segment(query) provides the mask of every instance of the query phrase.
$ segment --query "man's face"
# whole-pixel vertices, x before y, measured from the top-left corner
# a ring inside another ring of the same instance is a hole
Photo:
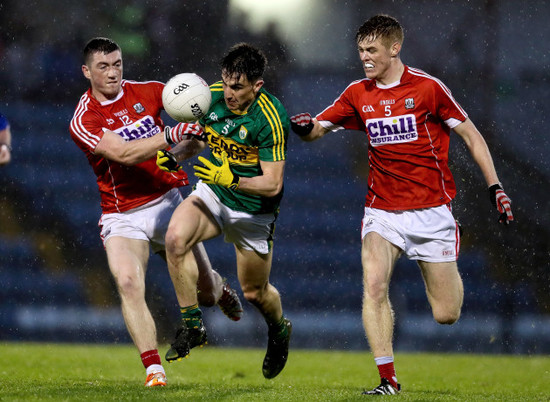
[[[255,99],[258,92],[263,84],[263,80],[259,79],[254,83],[249,82],[247,77],[242,73],[237,79],[236,75],[229,75],[223,72],[222,73],[222,78],[224,94],[224,98],[227,108],[232,111],[239,113],[244,113]]]
[[[373,40],[372,37],[367,37],[358,43],[358,50],[360,59],[367,78],[379,81],[384,81],[385,78],[390,66],[392,58],[392,50],[387,48],[386,48],[379,37]]]
[[[121,89],[121,84],[123,68],[121,52],[119,50],[106,54],[102,52],[97,52],[93,53],[91,59],[87,64],[82,66],[82,71],[86,78],[90,80],[93,95],[101,102],[107,100],[114,99],[119,93]]]

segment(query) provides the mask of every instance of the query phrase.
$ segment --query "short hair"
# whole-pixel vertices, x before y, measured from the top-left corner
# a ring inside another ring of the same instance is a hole
[[[404,34],[403,29],[397,19],[388,15],[380,14],[370,18],[362,24],[355,35],[356,43],[358,43],[366,39],[373,41],[380,37],[383,45],[389,48],[393,43],[398,42],[402,45],[404,38]]]
[[[95,53],[99,53],[108,54],[118,50],[121,52],[121,49],[117,43],[110,39],[105,37],[95,37],[88,41],[88,42],[84,48],[83,53],[84,64],[88,64],[94,52]]]
[[[231,76],[235,75],[235,78],[240,79],[241,75],[243,75],[247,78],[249,82],[254,82],[263,76],[267,63],[267,59],[264,53],[259,49],[247,43],[238,43],[230,48],[227,54],[220,60],[220,66],[223,73]]]

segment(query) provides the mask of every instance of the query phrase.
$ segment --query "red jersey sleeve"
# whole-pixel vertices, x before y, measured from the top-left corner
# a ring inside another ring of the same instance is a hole
[[[357,113],[356,104],[357,93],[364,85],[364,80],[352,82],[337,99],[328,107],[316,116],[317,121],[325,128],[335,131],[340,129],[359,130],[364,130],[364,124],[361,119],[361,116]]]
[[[90,109],[90,103],[98,102],[91,98],[91,92],[87,91],[81,98],[70,124],[70,131],[73,139],[81,149],[92,153],[103,136],[104,118],[100,113]]]

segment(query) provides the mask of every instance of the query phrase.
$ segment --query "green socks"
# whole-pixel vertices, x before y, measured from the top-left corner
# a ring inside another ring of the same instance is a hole
[[[181,317],[182,320],[188,328],[199,328],[202,323],[202,312],[197,304],[189,306],[185,307],[180,307]]]

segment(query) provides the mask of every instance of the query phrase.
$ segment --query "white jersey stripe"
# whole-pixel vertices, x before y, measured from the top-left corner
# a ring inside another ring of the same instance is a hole
[[[90,100],[86,93],[81,98],[76,111],[71,122],[71,126],[75,134],[80,140],[88,145],[93,149],[94,149],[100,139],[98,136],[93,134],[87,130],[82,123],[82,117],[88,109],[88,105],[90,102]]]
[[[432,80],[438,84],[457,108],[464,116],[465,120],[468,116],[464,110],[455,100],[451,93],[450,89],[440,80],[432,76],[421,70],[414,68],[408,67],[410,74]]]
[[[424,126],[429,139],[431,151],[432,155],[434,155],[434,161],[441,176],[441,187],[449,202],[453,199],[452,198],[448,193],[445,185],[445,181],[444,172],[440,165],[438,161],[439,157],[440,156],[436,154],[432,136],[427,124],[426,125],[429,115],[430,114],[427,114],[423,123]]]
[[[363,79],[354,81],[347,86],[343,92],[339,95],[337,99],[335,99],[333,103],[327,107],[316,116],[318,116],[325,112],[326,110],[331,108],[339,101],[343,94],[349,88],[368,79],[366,78]],[[340,126],[334,126],[336,127],[341,127],[336,129],[342,129],[344,128]],[[322,125],[325,127],[327,126]]]

